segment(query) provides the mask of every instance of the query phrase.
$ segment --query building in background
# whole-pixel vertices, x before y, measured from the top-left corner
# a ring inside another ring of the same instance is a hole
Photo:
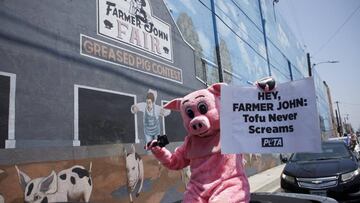
[[[315,82],[317,101],[318,110],[320,122],[320,127],[322,135],[321,135],[323,139],[326,139],[330,137],[334,137],[337,136],[336,130],[334,128],[334,117],[332,107],[330,91],[328,87],[325,82],[321,79],[316,70],[313,70],[313,75]]]
[[[0,119],[0,172],[0,192],[7,202],[23,202],[25,194],[18,183],[18,174],[14,164],[34,178],[48,176],[52,170],[58,172],[77,164],[91,170],[92,182],[95,186],[89,200],[107,202],[128,202],[127,180],[131,179],[125,169],[132,163],[134,170],[144,167],[143,188],[139,196],[133,195],[134,201],[173,202],[181,199],[187,172],[172,172],[159,167],[158,162],[144,151],[143,146],[145,142],[144,125],[151,122],[145,115],[158,115],[155,110],[172,99],[217,82],[223,81],[233,85],[246,86],[260,78],[271,75],[280,83],[309,77],[305,52],[275,8],[272,1],[262,0],[195,0],[148,0],[46,1],[5,0],[0,2]],[[168,134],[172,150],[182,142],[186,133],[182,126],[180,115],[174,111],[157,121],[156,126],[162,134]],[[328,93],[321,79],[315,74],[321,130],[326,134],[331,131],[331,110]],[[279,164],[278,154],[246,154],[246,174],[251,175]],[[150,99],[154,110],[136,115],[132,111],[132,105],[149,100],[146,95],[150,89],[158,94]],[[130,154],[137,159],[128,161]]]
[[[328,99],[330,115],[330,119],[331,119],[329,128],[328,130],[332,133],[328,135],[332,137],[339,136],[337,130],[337,125],[336,118],[334,114],[334,109],[332,100],[331,93],[330,89],[326,82],[325,81],[323,82],[326,89],[326,93],[328,98],[326,99]]]

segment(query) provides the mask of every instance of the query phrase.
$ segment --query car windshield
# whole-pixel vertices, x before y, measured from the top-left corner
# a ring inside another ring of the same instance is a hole
[[[322,143],[322,152],[320,153],[296,153],[291,157],[291,161],[305,161],[320,160],[335,159],[348,157],[351,155],[350,154],[348,150],[344,144],[340,142],[336,142],[332,143]]]

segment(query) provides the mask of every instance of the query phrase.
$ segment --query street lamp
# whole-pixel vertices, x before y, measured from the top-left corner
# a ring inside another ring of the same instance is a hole
[[[310,76],[312,76],[312,74],[314,67],[320,64],[329,63],[339,63],[339,61],[335,60],[331,61],[324,61],[316,63],[313,63],[310,70]]]
[[[317,65],[325,63],[339,63],[339,61],[335,60],[333,61],[325,61],[317,63],[313,63],[312,65],[312,69],[313,68]]]

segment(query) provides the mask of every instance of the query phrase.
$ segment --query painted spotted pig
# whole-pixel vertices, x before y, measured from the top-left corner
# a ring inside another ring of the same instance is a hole
[[[50,175],[46,177],[42,177],[31,179],[28,175],[23,172],[16,166],[15,167],[18,173],[19,180],[21,188],[24,192],[24,201],[27,203],[38,203],[59,202],[80,201],[89,202],[89,201],[93,186],[92,180],[90,175],[91,173],[91,168],[92,164],[90,162],[90,167],[88,171],[82,166],[76,165],[68,169],[62,170],[57,174],[53,170]]]

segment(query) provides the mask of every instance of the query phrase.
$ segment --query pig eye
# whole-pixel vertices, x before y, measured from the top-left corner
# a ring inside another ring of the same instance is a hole
[[[191,118],[194,118],[195,117],[194,112],[190,109],[192,108],[188,108],[185,110],[187,115]]]
[[[207,103],[201,102],[200,102],[197,107],[198,107],[199,112],[202,114],[206,114],[208,110],[208,108],[206,104]]]

